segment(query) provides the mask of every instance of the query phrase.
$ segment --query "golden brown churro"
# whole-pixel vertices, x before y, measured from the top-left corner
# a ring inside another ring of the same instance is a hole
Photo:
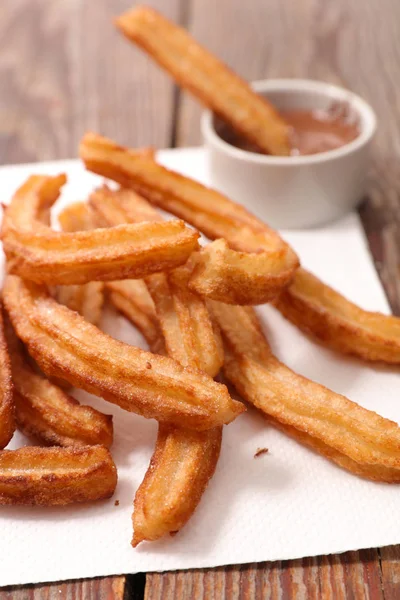
[[[292,283],[275,302],[275,306],[288,320],[322,344],[346,354],[350,354],[369,361],[381,361],[387,363],[400,364],[400,319],[393,316],[388,316],[381,313],[365,311],[349,301],[340,294],[322,282],[316,277],[303,269],[299,269]]]
[[[0,449],[6,448],[11,439],[15,430],[15,406],[13,392],[13,386],[10,360],[5,337],[2,309],[0,305]]]
[[[134,535],[132,543],[135,547],[144,540],[152,541],[182,528],[194,512],[215,469],[219,455],[223,429],[219,427],[205,432],[196,432],[160,423],[156,445],[148,471],[135,496],[133,521]],[[167,274],[161,273],[146,277],[146,283],[153,299],[165,341],[167,354],[185,366],[198,367],[213,376],[217,374],[222,364],[223,356],[219,338],[203,300],[187,288],[191,270],[183,266]],[[93,214],[99,216],[98,223],[109,226],[146,220],[156,221],[162,218],[144,199],[128,189],[112,191],[104,187],[91,194],[90,203]]]
[[[210,298],[234,304],[259,304],[271,300],[291,281],[298,266],[297,256],[278,234],[249,213],[241,206],[234,203],[218,192],[208,188],[193,180],[166,169],[148,157],[138,156],[107,139],[93,134],[86,134],[80,144],[80,155],[89,170],[115,180],[125,187],[132,188],[152,203],[186,220],[212,239],[225,238],[207,246],[198,253],[194,273],[190,283],[191,289]]]
[[[179,428],[160,423],[155,449],[148,470],[142,483],[136,491],[133,516],[134,534],[132,544],[136,546],[143,541],[150,541],[158,539],[164,535],[178,531],[184,526],[194,512],[214,472],[219,457],[222,435],[222,428],[216,428],[202,432]],[[135,289],[131,295],[131,301],[139,307],[141,298],[135,298]],[[141,331],[146,337],[146,330]]]
[[[222,332],[225,345],[225,356],[224,373],[243,397],[262,411],[279,427],[303,443],[308,445],[351,472],[369,479],[391,483],[400,483],[400,429],[397,424],[370,411],[334,392],[293,372],[273,355],[263,334],[255,313],[251,308],[229,307],[213,302],[211,306]]]
[[[74,446],[101,445],[110,447],[113,440],[112,417],[104,414],[88,406],[83,406],[75,399],[41,375],[34,372],[26,357],[21,343],[16,337],[10,323],[6,321],[6,337],[11,363],[14,388],[14,394],[16,418],[18,429],[28,436],[33,436],[46,445]]]
[[[116,18],[116,24],[125,36],[143,49],[181,85],[234,128],[257,146],[261,152],[279,155],[288,155],[290,150],[287,125],[270,103],[256,94],[249,85],[219,60],[199,44],[182,28],[172,23],[152,8],[144,7],[137,7]]]
[[[57,217],[61,227],[62,231],[73,233],[77,231],[88,231],[94,228],[92,215],[88,204],[84,202],[76,202],[66,206]]]
[[[134,533],[132,543],[134,547],[143,541],[153,541],[169,533],[176,533],[187,523],[198,505],[211,477],[213,476],[220,453],[222,434],[222,428],[218,427],[204,432],[197,432],[166,425],[160,424],[154,453],[144,479],[135,495],[133,519]]]
[[[5,450],[0,453],[0,505],[35,505],[52,506],[94,501],[109,498],[113,495],[117,481],[117,473],[115,465],[108,450],[102,446],[87,446],[80,448],[52,448],[26,447],[16,450]]]
[[[179,365],[176,361],[135,348],[111,338],[89,323],[78,314],[60,305],[50,296],[45,288],[10,275],[6,279],[3,292],[5,306],[18,336],[24,341],[31,355],[47,375],[59,377],[78,387],[102,397],[128,410],[150,418],[200,430],[206,429],[229,422],[244,410],[242,404],[231,399],[225,386],[215,383],[211,378],[200,371]]]
[[[75,233],[53,231],[41,222],[43,214],[47,215],[51,206],[59,196],[60,187],[67,181],[64,175],[56,177],[32,176],[18,189],[6,211],[3,224],[3,245],[7,260],[8,271],[39,283],[48,283],[52,285],[79,284],[94,280],[113,280],[129,277],[142,277],[154,272],[174,267],[184,263],[193,250],[197,248],[197,233],[190,229],[181,221],[171,221],[163,223],[145,223],[102,230],[83,231]]]
[[[218,427],[204,432],[196,432],[160,423],[155,449],[146,475],[135,496],[133,517],[134,535],[132,543],[134,547],[143,541],[153,541],[167,534],[179,531],[186,523],[194,512],[215,470],[219,456],[222,438],[222,428]],[[191,270],[183,266],[167,274],[161,273],[147,277],[146,282],[154,302],[169,356],[185,366],[198,367],[213,376],[217,374],[222,364],[223,354],[219,332],[215,328],[203,300],[187,288]],[[112,191],[104,187],[91,194],[90,203],[94,215],[99,215],[98,223],[111,226],[122,223],[137,222],[144,219],[157,221],[162,217],[143,199],[130,190],[124,189]],[[131,301],[135,302],[133,291]]]
[[[104,284],[109,294],[109,299],[116,308],[140,330],[148,343],[151,351],[158,354],[165,354],[163,337],[155,313],[154,304],[143,280],[137,279],[107,282]],[[92,193],[92,198],[98,198],[98,203],[94,202],[95,212],[88,203],[76,203],[68,207],[58,216],[63,229],[70,231],[88,230],[93,229],[96,225],[100,227],[109,227],[109,221],[102,214],[102,209],[107,210],[107,202],[103,204],[101,200],[102,196],[108,192],[108,188],[104,187]],[[89,319],[85,314],[90,310],[85,310],[86,302],[80,300],[79,290],[84,287],[85,291],[82,293],[89,303],[93,302],[90,290],[86,293],[86,289],[101,282],[91,282],[83,286],[66,286],[59,288],[57,300],[61,303],[78,312],[92,323],[97,324],[98,320]],[[59,295],[65,289],[67,294],[71,288],[78,288],[77,292],[72,292],[72,302],[63,302]],[[123,215],[116,218],[114,213],[113,222],[117,225],[128,223]],[[115,203],[114,211],[120,211]],[[92,308],[91,314],[97,314]],[[130,195],[135,193],[127,190]],[[150,211],[156,212],[151,206]],[[155,220],[150,218],[142,220]],[[142,201],[148,206],[148,202]]]
[[[106,283],[106,287],[108,291],[110,300],[116,309],[120,311],[141,333],[145,339],[151,351],[157,354],[166,355],[165,343],[161,329],[155,311],[154,303],[143,280],[126,280]]]
[[[90,322],[97,325],[100,321],[104,299],[104,283],[99,281],[93,281],[81,285],[59,286],[56,291],[55,296],[58,302],[77,312]],[[87,204],[82,202],[78,202],[68,206],[59,214],[58,219],[63,231],[73,233],[79,231],[87,231],[94,228],[90,211]]]
[[[168,355],[185,366],[197,367],[213,377],[218,374],[223,362],[223,353],[218,334],[203,300],[199,295],[189,290],[188,285],[191,275],[191,269],[185,266],[166,273],[155,274],[146,278],[146,283],[155,305],[156,311],[164,338]],[[90,206],[97,224],[113,226],[150,220],[155,221],[162,219],[161,215],[144,199],[128,189],[113,190],[104,187],[95,191],[90,198]]]
[[[94,281],[80,285],[58,286],[55,297],[59,303],[64,305],[83,316],[86,320],[95,325],[99,323],[101,316],[104,299],[104,282]]]

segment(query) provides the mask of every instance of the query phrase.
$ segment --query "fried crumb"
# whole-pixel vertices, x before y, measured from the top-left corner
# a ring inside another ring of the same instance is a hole
[[[256,458],[265,454],[268,453],[268,448],[258,448],[255,454],[254,453],[254,458]]]
[[[119,506],[120,503],[119,500],[115,500],[114,504],[115,506]]]
[[[152,369],[152,366],[150,362],[146,362],[146,368],[148,369]]]

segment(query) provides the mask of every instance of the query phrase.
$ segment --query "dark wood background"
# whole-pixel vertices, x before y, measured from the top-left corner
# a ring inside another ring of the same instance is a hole
[[[200,108],[191,98],[177,90],[171,81],[146,57],[120,37],[113,27],[112,18],[132,5],[132,0],[0,0],[0,164],[76,157],[79,138],[88,128],[132,146],[151,145],[158,147],[196,145],[200,143],[199,124]],[[395,313],[400,314],[399,232],[400,150],[400,0],[151,0],[150,4],[189,29],[196,37],[247,79],[274,77],[308,77],[339,83],[362,95],[376,110],[379,121],[368,195],[360,210],[378,270]],[[179,600],[183,599],[228,600],[345,599],[394,600],[400,598],[400,547],[390,547],[293,561],[255,564],[207,570],[96,579],[41,586],[0,589],[0,600],[115,599]]]

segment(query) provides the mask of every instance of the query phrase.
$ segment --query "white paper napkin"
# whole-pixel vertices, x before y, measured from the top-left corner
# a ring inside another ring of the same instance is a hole
[[[112,451],[119,473],[119,483],[113,499],[92,505],[50,509],[40,508],[0,507],[0,586],[143,571],[160,571],[302,557],[400,543],[400,521],[398,517],[399,487],[368,482],[347,473],[268,426],[255,411],[250,410],[225,429],[221,457],[215,474],[194,517],[177,536],[134,549],[130,547],[132,500],[150,459],[156,433],[156,423],[128,413],[100,399],[77,391],[80,400],[114,415],[115,441]],[[277,356],[294,370],[329,387],[366,407],[400,422],[399,378],[398,369],[371,367],[356,360],[341,357],[310,342],[268,305],[259,309],[269,333],[269,339]],[[365,308],[388,312],[388,305],[374,269],[357,216],[353,214],[325,229],[283,234],[299,253],[305,266]],[[7,202],[14,189],[31,173],[68,173],[69,182],[57,209],[69,202],[84,199],[98,181],[75,160],[24,166],[4,167],[0,169],[1,200]],[[160,156],[165,164],[207,183],[206,166],[202,149],[163,151]],[[133,344],[144,344],[125,319],[108,310],[102,324],[109,334]],[[17,433],[9,447],[16,448],[28,442]],[[259,447],[268,447],[269,453],[255,459],[254,454]]]

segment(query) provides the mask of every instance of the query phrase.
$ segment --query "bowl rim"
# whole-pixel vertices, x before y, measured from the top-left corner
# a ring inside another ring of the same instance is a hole
[[[300,156],[271,156],[247,151],[236,147],[223,140],[216,132],[213,123],[213,112],[209,110],[203,111],[201,118],[201,129],[204,141],[210,143],[220,151],[242,161],[258,164],[281,166],[312,165],[318,163],[322,163],[342,158],[357,151],[367,145],[375,134],[377,126],[377,118],[373,109],[363,98],[347,89],[330,83],[308,79],[278,79],[255,80],[250,85],[257,92],[279,91],[286,92],[316,92],[323,94],[332,99],[347,100],[361,117],[361,132],[355,139],[341,147],[316,154]]]

